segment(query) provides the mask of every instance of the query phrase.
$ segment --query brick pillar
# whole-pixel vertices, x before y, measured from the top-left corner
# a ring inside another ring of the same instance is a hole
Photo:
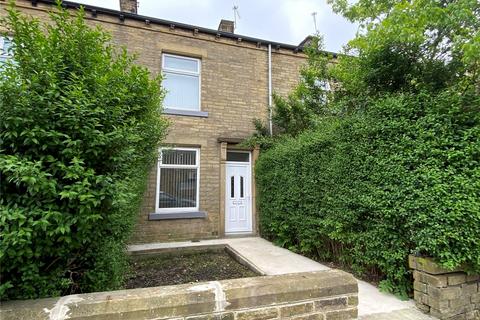
[[[430,258],[409,256],[409,267],[413,269],[414,285],[414,297],[417,307],[423,311],[443,320],[446,319],[480,319],[480,275],[469,275],[458,268],[451,271],[441,267]]]

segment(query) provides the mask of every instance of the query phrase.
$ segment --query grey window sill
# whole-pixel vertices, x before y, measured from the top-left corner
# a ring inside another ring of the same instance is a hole
[[[166,108],[163,111],[164,114],[171,115],[187,116],[198,117],[208,117],[208,112],[203,111],[183,110]]]
[[[163,213],[150,213],[149,216],[149,220],[153,221],[154,220],[163,220],[182,219],[195,219],[199,218],[204,220],[207,216],[206,212],[202,211],[193,211],[191,212],[185,212]]]

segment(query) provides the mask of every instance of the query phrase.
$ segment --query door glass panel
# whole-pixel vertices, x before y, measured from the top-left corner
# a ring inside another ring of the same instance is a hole
[[[235,190],[235,185],[234,187],[235,183],[234,183],[235,181],[234,176],[231,176],[231,193],[230,197],[232,198],[236,197],[233,195],[235,195],[234,188]]]
[[[249,162],[249,153],[241,152],[237,152],[227,151],[227,161],[244,162]]]
[[[240,178],[240,198],[244,198],[244,178],[242,175]]]

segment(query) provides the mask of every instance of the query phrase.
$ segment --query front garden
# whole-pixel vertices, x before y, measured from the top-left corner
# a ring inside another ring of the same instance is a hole
[[[184,250],[175,250],[169,253],[151,254],[144,256],[131,256],[128,270],[124,287],[128,289],[137,288],[142,288],[200,282],[253,277],[258,276],[258,274],[238,262],[223,248],[219,249],[197,250],[198,251]]]

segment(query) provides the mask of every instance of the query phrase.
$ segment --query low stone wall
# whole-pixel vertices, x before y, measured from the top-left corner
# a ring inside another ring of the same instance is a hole
[[[206,320],[210,319],[235,320],[258,319],[305,319],[336,320],[357,319],[358,290],[357,282],[350,274],[337,270],[323,271],[227,280],[190,284],[74,295],[57,298],[5,302],[1,304],[0,315],[1,320],[42,319],[72,319],[81,320],[94,319],[98,320],[115,319],[131,320],[136,319],[173,319]]]
[[[473,319],[477,320],[480,319],[480,275],[469,275],[462,271],[462,269],[448,270],[441,267],[429,258],[409,256],[409,267],[413,269],[414,283],[414,297],[417,307],[423,311],[432,315],[440,319]]]

